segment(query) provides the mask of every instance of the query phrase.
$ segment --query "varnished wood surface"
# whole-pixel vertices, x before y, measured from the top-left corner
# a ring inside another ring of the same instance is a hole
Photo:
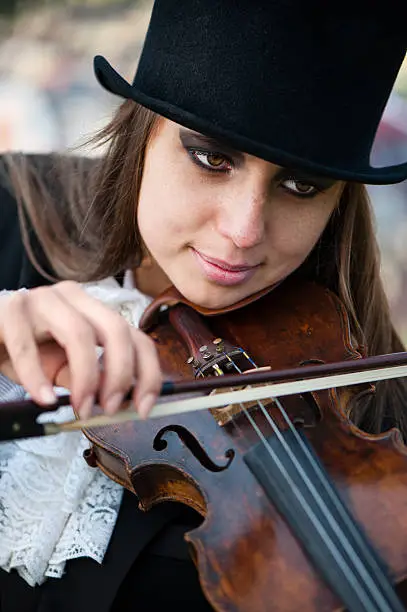
[[[137,494],[141,505],[147,512],[152,505],[168,500],[182,501],[195,509],[204,517],[202,526],[187,535],[206,595],[216,610],[232,612],[322,612],[341,608],[340,604],[316,574],[303,551],[262,490],[243,460],[244,452],[259,440],[243,413],[221,428],[210,411],[142,422],[130,422],[107,428],[87,430],[86,434],[94,444],[94,461],[110,476]],[[379,437],[367,436],[351,426],[344,413],[345,393],[340,403],[334,392],[313,393],[315,404],[311,405],[299,397],[286,398],[284,404],[290,415],[304,421],[307,435],[348,506],[388,565],[396,582],[403,582],[407,573],[407,453],[395,432]],[[295,367],[309,361],[324,362],[352,359],[361,356],[351,342],[346,316],[341,305],[325,289],[293,283],[283,284],[265,297],[241,309],[206,320],[210,328],[207,343],[218,337],[245,348],[258,366],[270,365],[274,368]],[[201,328],[195,337],[193,323],[188,331],[189,349],[165,319],[149,332],[156,342],[165,373],[175,379],[191,375],[191,366],[186,363],[192,350],[198,350],[203,341]],[[251,411],[265,435],[271,434],[270,426],[259,410]],[[283,428],[284,423],[275,407],[271,403],[267,409]]]

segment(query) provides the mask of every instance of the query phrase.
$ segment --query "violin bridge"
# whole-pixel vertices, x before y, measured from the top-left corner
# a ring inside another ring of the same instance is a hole
[[[259,408],[259,404],[257,400],[246,402],[244,404],[240,403],[229,404],[223,407],[210,409],[211,414],[213,415],[219,426],[223,426],[233,420],[237,416],[247,411],[251,411]],[[223,388],[213,390],[209,395],[218,395],[226,392],[246,389],[249,386],[241,386],[237,387]],[[265,407],[273,403],[273,401],[270,397],[270,400],[263,400],[261,404]],[[250,388],[265,386],[264,384],[259,384],[257,385],[250,385]]]

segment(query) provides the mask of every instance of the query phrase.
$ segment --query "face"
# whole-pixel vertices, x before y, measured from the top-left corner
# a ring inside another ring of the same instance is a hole
[[[247,154],[232,150],[228,146],[161,118],[147,149],[138,208],[138,225],[147,250],[153,261],[157,277],[175,285],[180,292],[193,303],[210,308],[221,308],[232,304],[282,280],[301,265],[317,242],[338,202],[344,183],[283,168]]]

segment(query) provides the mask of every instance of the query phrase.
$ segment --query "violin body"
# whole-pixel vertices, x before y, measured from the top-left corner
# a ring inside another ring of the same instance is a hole
[[[141,508],[147,511],[154,505],[169,500],[181,502],[195,509],[204,518],[200,527],[186,534],[205,595],[215,610],[232,612],[319,611],[342,609],[342,605],[314,568],[303,548],[244,460],[245,454],[259,442],[258,435],[240,405],[226,408],[83,430],[94,446],[86,458],[90,464],[99,466],[107,475],[137,495]],[[270,366],[275,369],[361,358],[361,354],[352,343],[346,313],[338,298],[323,288],[291,279],[264,296],[238,309],[204,319],[186,305],[176,305],[169,299],[170,308],[163,312],[150,310],[146,319],[150,336],[155,340],[165,377],[176,379],[215,370],[214,363],[226,352],[245,370],[246,354],[257,367]],[[351,400],[350,392],[339,394],[332,390],[284,398],[284,407],[291,419],[301,427],[345,502],[389,568],[394,582],[402,583],[407,575],[407,454],[397,430],[378,436],[367,435],[353,426],[346,415],[347,402]],[[269,421],[257,405],[246,408],[265,438],[273,434]],[[272,401],[264,407],[283,432],[287,426],[277,406]],[[364,386],[351,392],[372,393],[374,388]]]

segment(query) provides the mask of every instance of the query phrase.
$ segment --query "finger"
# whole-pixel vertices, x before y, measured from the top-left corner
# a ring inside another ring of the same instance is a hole
[[[65,300],[57,291],[44,288],[32,289],[32,294],[27,303],[27,309],[31,321],[36,321],[39,329],[48,331],[49,335],[65,350],[70,373],[72,403],[76,410],[85,418],[89,416],[99,384],[100,376],[100,370],[96,352],[96,338],[95,333],[88,321]]]
[[[53,381],[54,385],[71,389],[71,382],[69,376],[62,377],[61,372],[66,370],[69,374],[69,365],[67,362],[67,356],[65,350],[54,341],[48,341],[40,345],[38,349],[39,351],[41,365],[48,379]]]
[[[97,339],[104,349],[103,358],[103,373],[100,383],[99,396],[101,405],[107,414],[113,414],[118,411],[125,395],[133,384],[135,365],[135,359],[131,327],[124,318],[98,300],[90,296],[77,285],[71,286],[61,286],[58,290],[63,292],[64,297],[87,319],[95,331]]]
[[[153,341],[146,334],[135,328],[132,328],[133,343],[136,360],[136,371],[137,383],[134,390],[133,399],[137,410],[142,418],[146,418],[154,404],[160,392],[162,384],[162,374],[157,351]]]
[[[3,372],[12,379],[21,384],[38,404],[47,405],[54,403],[56,399],[51,380],[47,377],[41,364],[39,353],[27,312],[26,307],[28,297],[26,293],[20,292],[11,296],[8,304],[3,313],[3,327],[2,332],[4,344],[7,351],[9,362]]]

